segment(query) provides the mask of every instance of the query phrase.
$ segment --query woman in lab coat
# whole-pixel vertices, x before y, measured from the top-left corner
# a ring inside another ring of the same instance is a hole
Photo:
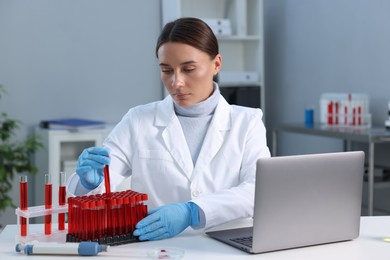
[[[131,188],[136,191],[148,194],[149,215],[137,224],[134,234],[142,240],[155,240],[175,236],[189,226],[196,229],[207,228],[236,219],[252,216],[253,212],[256,162],[258,158],[270,156],[266,141],[266,132],[262,119],[262,110],[231,105],[221,96],[217,83],[213,82],[213,77],[221,70],[222,58],[219,53],[217,39],[209,27],[201,20],[194,18],[181,18],[166,25],[157,41],[156,54],[161,72],[161,78],[169,94],[164,100],[131,108],[109,135],[103,144],[104,148],[96,147],[88,148],[80,155],[76,172],[71,179],[67,188],[76,195],[101,193],[105,191],[102,182],[104,164],[109,164],[111,180],[111,190],[115,191],[120,183],[131,174]]]

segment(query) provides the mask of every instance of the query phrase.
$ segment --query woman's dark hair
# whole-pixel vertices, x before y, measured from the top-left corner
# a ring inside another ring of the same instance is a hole
[[[187,44],[208,54],[213,59],[219,52],[219,48],[217,39],[210,27],[203,21],[201,19],[189,17],[181,18],[174,21],[167,23],[164,27],[157,41],[155,52],[156,52],[156,57],[158,57],[158,50],[164,43],[169,42],[175,42]]]

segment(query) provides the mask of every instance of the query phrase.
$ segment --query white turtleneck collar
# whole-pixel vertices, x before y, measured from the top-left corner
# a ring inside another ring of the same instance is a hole
[[[175,103],[174,104],[175,113],[179,116],[188,117],[202,117],[213,114],[218,103],[219,102],[220,94],[219,88],[217,83],[213,82],[213,91],[212,95],[205,100],[191,106],[180,106]]]

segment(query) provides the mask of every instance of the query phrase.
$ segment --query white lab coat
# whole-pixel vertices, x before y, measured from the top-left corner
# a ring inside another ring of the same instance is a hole
[[[266,141],[266,132],[262,119],[262,110],[229,105],[225,99],[221,96],[203,143],[197,162],[194,167],[189,149],[178,118],[175,113],[172,97],[167,96],[164,100],[132,108],[128,112],[113,130],[104,142],[104,146],[109,150],[111,159],[110,168],[111,190],[115,191],[118,185],[131,174],[131,188],[136,191],[148,194],[148,206],[152,208],[170,203],[193,201],[201,208],[205,223],[204,229],[238,218],[253,216],[255,176],[256,160],[261,157],[269,157],[270,153]],[[105,190],[102,184],[90,193],[100,193]]]

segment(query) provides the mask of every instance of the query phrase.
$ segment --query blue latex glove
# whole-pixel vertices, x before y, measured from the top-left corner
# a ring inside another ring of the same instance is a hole
[[[158,240],[173,237],[181,232],[189,226],[197,226],[199,223],[199,208],[195,203],[189,202],[187,203],[177,203],[159,207],[150,211],[148,216],[143,219],[136,224],[136,229],[133,233],[134,236],[138,236],[140,240]]]
[[[90,190],[94,189],[99,186],[103,179],[103,169],[106,164],[109,165],[111,159],[107,157],[109,153],[106,149],[99,147],[91,147],[84,150],[79,157],[76,172],[80,179],[81,184],[86,188]]]

